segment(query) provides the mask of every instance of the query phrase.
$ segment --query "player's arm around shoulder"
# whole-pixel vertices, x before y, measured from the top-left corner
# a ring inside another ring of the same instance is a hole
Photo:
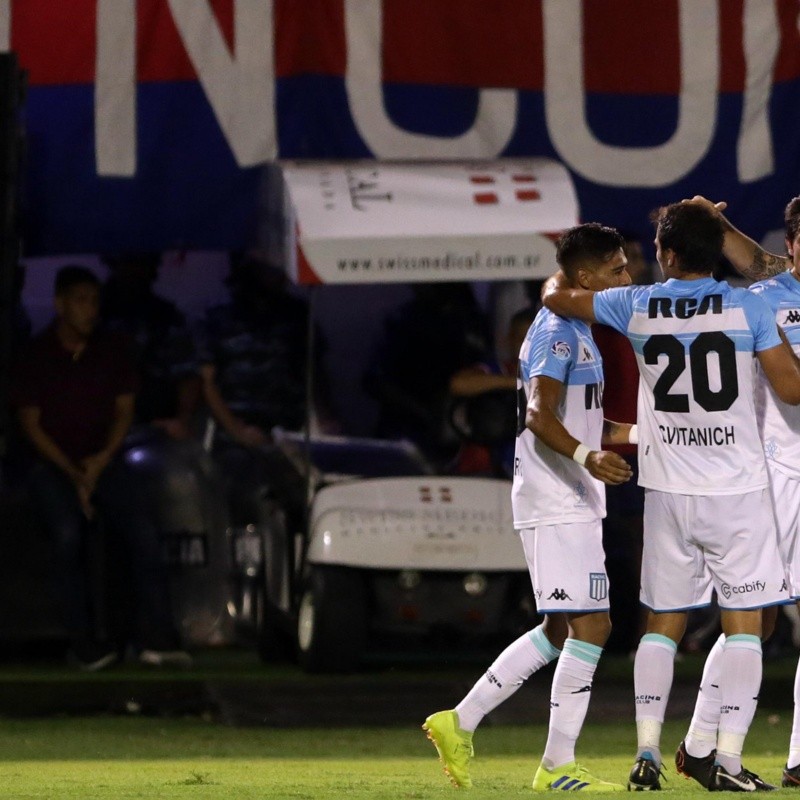
[[[632,475],[632,470],[626,461],[618,454],[608,451],[592,451],[569,433],[557,416],[556,410],[559,406],[564,386],[562,382],[548,376],[540,375],[531,378],[528,395],[529,399],[526,411],[526,426],[537,438],[554,451],[581,464],[589,471],[592,476],[605,483],[615,485],[628,481]]]
[[[587,289],[571,287],[565,274],[560,270],[546,280],[542,288],[541,298],[545,307],[559,316],[577,318],[590,322],[595,322],[594,309],[594,298],[595,292]]]
[[[603,445],[615,445],[638,444],[638,426],[634,423],[626,423],[613,421],[608,419],[604,419],[602,442]]]
[[[723,248],[723,254],[740,274],[753,281],[760,281],[784,272],[791,267],[791,260],[785,256],[767,252],[756,242],[734,226],[723,213],[727,205],[724,201],[715,203],[699,195],[683,202],[702,206],[720,219],[725,230]]]
[[[778,397],[785,403],[793,405],[800,405],[800,361],[789,344],[783,331],[777,328],[781,341],[778,345],[768,349],[760,351],[757,354],[761,368]]]

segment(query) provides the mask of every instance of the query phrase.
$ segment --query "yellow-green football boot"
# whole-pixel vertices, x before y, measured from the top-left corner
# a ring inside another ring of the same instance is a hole
[[[445,772],[454,786],[458,788],[471,788],[472,782],[469,772],[469,766],[474,753],[472,742],[473,733],[462,730],[459,726],[458,716],[456,710],[445,710],[430,715],[422,725],[422,729],[426,731],[428,739],[432,741],[437,750]]]
[[[532,785],[533,791],[571,791],[586,790],[594,792],[611,792],[624,791],[625,787],[621,784],[604,781],[592,775],[583,767],[575,762],[571,762],[549,770],[541,764],[537,770]]]

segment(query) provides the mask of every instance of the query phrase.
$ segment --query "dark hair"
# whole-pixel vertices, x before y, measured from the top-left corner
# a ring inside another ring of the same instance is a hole
[[[608,261],[620,250],[624,248],[624,240],[618,230],[595,223],[585,223],[568,229],[560,236],[557,242],[556,260],[568,277],[573,279],[579,267],[592,267],[591,261],[604,263]]]
[[[795,197],[786,205],[784,213],[785,229],[785,236],[788,241],[792,242],[797,235],[800,225],[800,196]]]
[[[88,284],[99,287],[100,282],[97,276],[89,269],[85,267],[76,265],[68,265],[60,268],[56,274],[54,291],[56,296],[62,296],[76,286],[81,285]]]
[[[716,268],[722,256],[724,233],[724,226],[719,217],[702,206],[688,203],[676,203],[659,208],[650,215],[656,227],[656,237],[662,249],[671,249],[678,258],[678,269],[685,272],[711,272]]]

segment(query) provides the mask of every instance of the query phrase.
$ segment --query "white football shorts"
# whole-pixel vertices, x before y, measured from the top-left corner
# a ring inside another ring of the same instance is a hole
[[[605,556],[602,544],[602,520],[543,526],[519,531],[531,578],[538,612],[542,614],[562,612],[581,613],[605,611],[609,610],[609,584],[605,566]]]
[[[680,611],[709,605],[712,589],[716,589],[719,606],[724,609],[748,610],[789,601],[786,572],[779,550],[769,490],[765,488],[743,494],[706,496],[673,494],[649,489],[645,492],[644,521],[644,537],[640,599],[643,605],[655,611]]]
[[[770,489],[778,534],[779,548],[787,569],[789,581],[789,589],[793,598],[800,599],[800,527],[800,481],[782,472],[771,467],[767,461],[770,484]]]

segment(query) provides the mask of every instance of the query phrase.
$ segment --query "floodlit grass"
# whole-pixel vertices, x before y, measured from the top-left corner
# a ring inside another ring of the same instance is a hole
[[[0,720],[0,796],[17,800],[153,798],[300,800],[415,800],[453,797],[453,791],[441,771],[432,747],[418,728],[294,729],[232,728],[197,719],[166,719],[139,717],[98,717],[33,721]],[[531,796],[530,785],[546,735],[546,726],[485,726],[475,736],[477,755],[473,770],[475,787],[468,795],[473,799]],[[625,723],[587,725],[579,746],[579,759],[600,777],[624,782],[633,759],[635,736],[633,721]],[[788,710],[779,717],[764,711],[756,720],[746,745],[746,765],[776,783],[786,756],[791,719]],[[671,756],[684,732],[685,723],[667,722],[663,738],[667,768],[666,792],[675,800],[706,793],[699,786],[675,774]]]

